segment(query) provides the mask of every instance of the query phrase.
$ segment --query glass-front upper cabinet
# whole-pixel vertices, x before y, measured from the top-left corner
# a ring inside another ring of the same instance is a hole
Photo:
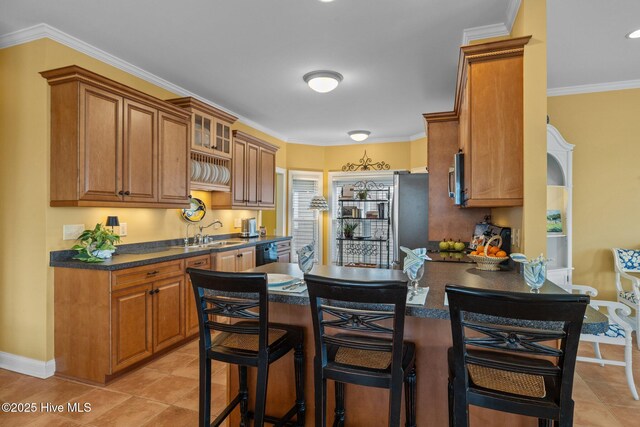
[[[231,126],[238,118],[191,97],[184,98],[171,99],[167,101],[193,112],[192,121],[193,133],[191,146],[192,150],[207,154],[213,154],[220,157],[231,158]]]

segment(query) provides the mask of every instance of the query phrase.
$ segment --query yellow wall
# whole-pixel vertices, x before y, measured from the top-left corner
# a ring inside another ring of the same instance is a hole
[[[128,223],[128,236],[122,239],[126,243],[184,237],[186,227],[175,209],[49,208],[49,85],[38,73],[45,70],[75,64],[162,99],[170,98],[176,95],[136,77],[48,39],[40,40],[0,50],[0,202],[2,206],[0,210],[0,351],[45,361],[53,358],[53,269],[48,267],[49,251],[70,248],[73,241],[62,241],[62,224],[84,224],[89,227],[105,220],[107,215],[119,215],[120,221]],[[233,227],[233,219],[238,217],[257,216],[255,211],[215,211],[209,210],[204,222],[219,218],[225,226],[214,233],[220,234],[240,231]],[[286,143],[238,122],[232,127],[264,139],[281,147],[276,156],[277,166],[286,166]],[[194,196],[208,200],[208,193],[194,192]]]
[[[604,299],[615,299],[615,288],[611,247],[640,248],[640,227],[637,222],[640,209],[640,145],[637,140],[640,133],[640,89],[617,91],[553,97],[548,98],[548,108],[551,124],[555,126],[569,143],[575,144],[573,162],[573,262],[574,268],[573,281],[578,284],[585,284],[599,288]]]
[[[524,63],[524,207],[493,209],[492,214],[495,223],[521,229],[521,250],[531,257],[546,252],[546,116],[547,112],[546,93],[546,2],[534,0],[523,0],[512,30],[511,37],[531,35],[531,39],[525,47]]]

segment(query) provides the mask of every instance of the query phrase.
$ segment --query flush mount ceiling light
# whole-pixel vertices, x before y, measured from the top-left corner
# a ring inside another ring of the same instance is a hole
[[[335,0],[318,0],[321,2],[332,2]]]
[[[357,142],[361,142],[365,140],[369,137],[370,133],[370,131],[364,130],[355,130],[353,131],[347,132],[351,139]]]
[[[310,88],[319,93],[326,93],[334,90],[343,79],[341,74],[334,71],[324,70],[320,70],[314,71],[308,73],[303,76],[303,80],[308,84]]]
[[[625,36],[628,38],[631,39],[636,39],[640,38],[640,29],[636,29],[638,30],[633,31]]]

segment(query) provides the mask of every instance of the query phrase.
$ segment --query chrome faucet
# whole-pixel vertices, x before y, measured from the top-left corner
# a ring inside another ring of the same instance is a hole
[[[221,228],[223,226],[222,222],[219,220],[217,219],[215,220],[206,226],[201,226],[200,224],[199,229],[201,235],[203,231],[203,229],[204,229],[212,226],[216,224],[219,224]]]
[[[206,226],[199,225],[199,233],[196,237],[198,241],[198,244],[208,244],[209,242],[209,235],[203,235],[203,230],[216,224],[219,224],[221,228],[223,226],[222,222],[217,219],[212,222]]]

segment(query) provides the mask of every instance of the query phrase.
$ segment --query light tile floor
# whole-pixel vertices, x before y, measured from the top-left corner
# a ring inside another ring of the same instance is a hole
[[[69,402],[91,403],[92,412],[78,413],[63,412],[58,414],[38,412],[25,414],[5,413],[0,412],[0,426],[75,426],[79,425],[98,426],[197,426],[198,394],[198,365],[196,340],[104,387],[95,387],[54,377],[43,380],[0,369],[0,402],[48,402],[65,405]],[[633,400],[627,386],[623,368],[611,366],[602,367],[594,364],[578,363],[574,387],[575,415],[575,426],[586,427],[615,427],[640,425],[640,401]],[[211,381],[223,387],[213,387],[212,412],[215,417],[226,404],[226,365],[215,363],[213,369],[214,375]],[[615,346],[602,346],[604,357],[622,358],[623,348]],[[640,384],[640,351],[634,348],[634,372],[636,380]],[[579,354],[592,355],[591,346],[581,346]]]

